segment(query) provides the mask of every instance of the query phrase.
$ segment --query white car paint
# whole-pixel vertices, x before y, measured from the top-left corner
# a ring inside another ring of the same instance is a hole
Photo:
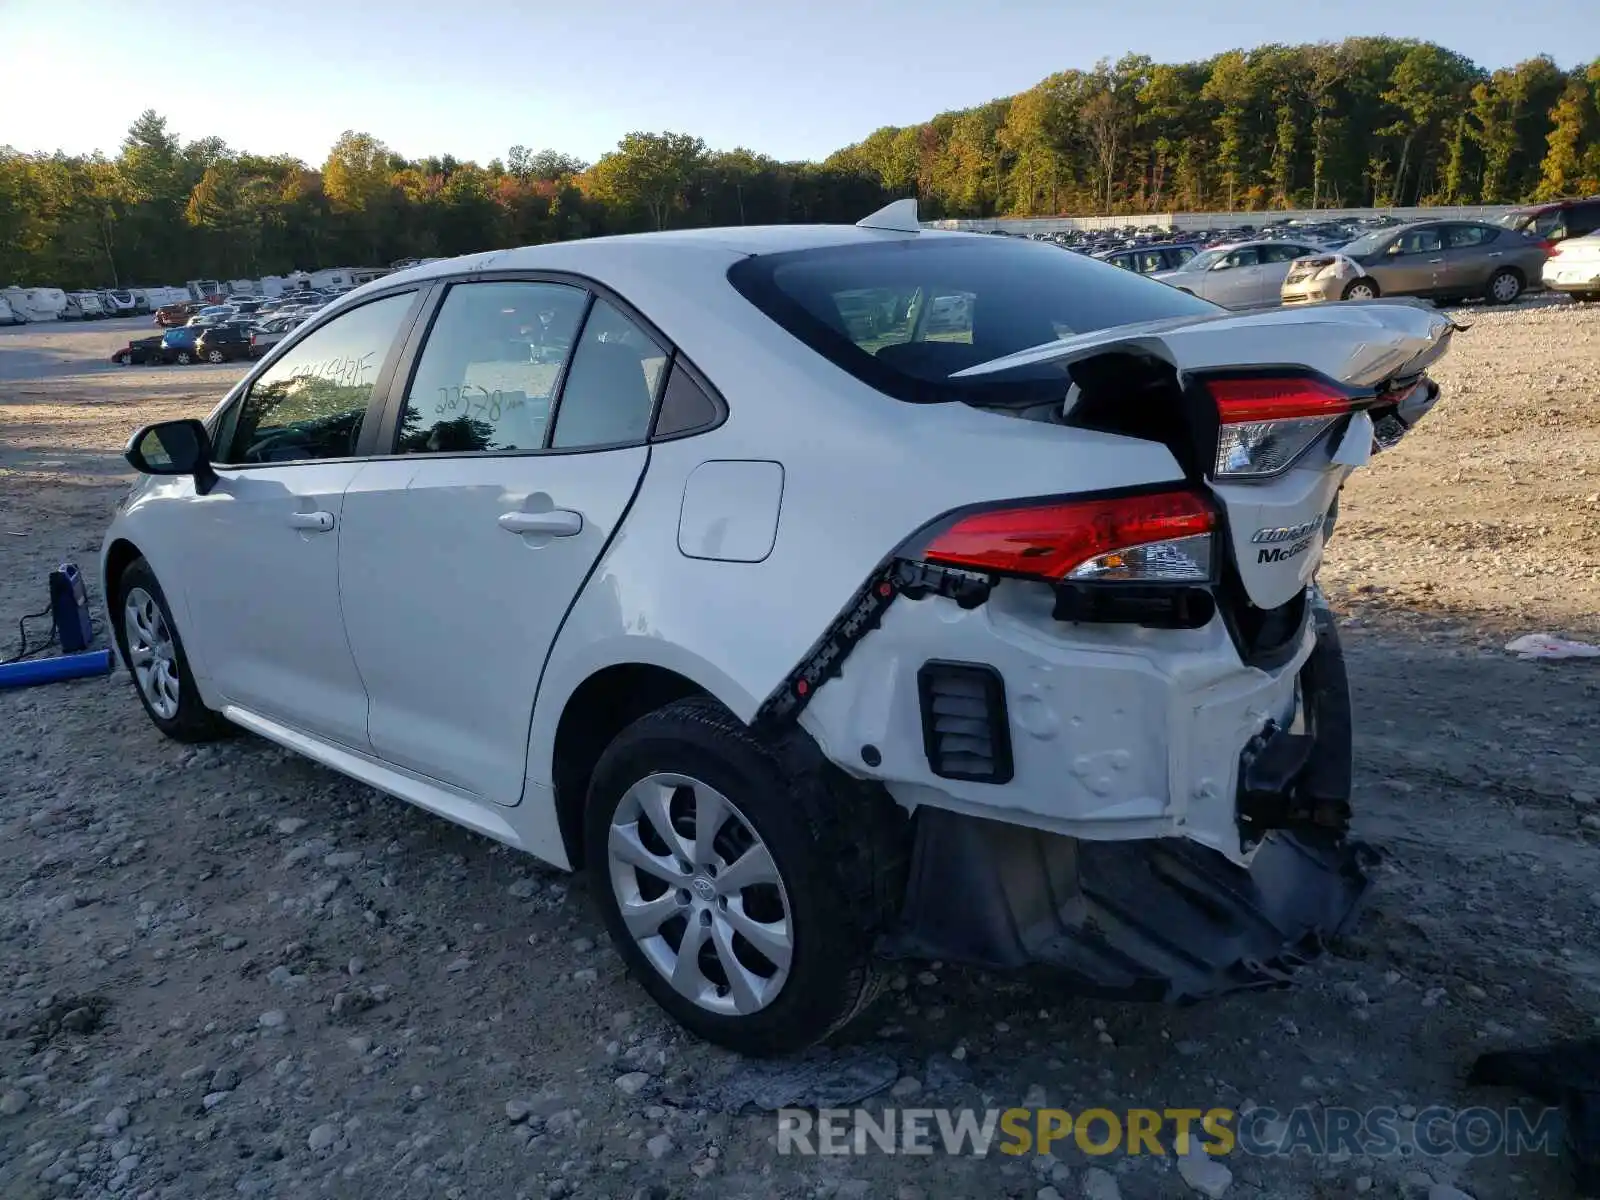
[[[1542,269],[1542,281],[1546,287],[1555,290],[1588,294],[1600,294],[1600,232],[1563,240],[1553,248]]]
[[[749,254],[961,234],[801,226],[662,234],[530,247],[420,265],[342,296],[281,343],[218,405],[213,421],[291,347],[372,294],[490,271],[571,272],[622,295],[705,372],[728,402],[727,419],[710,431],[642,446],[569,454],[411,456],[227,470],[207,496],[188,478],[143,479],[113,523],[106,547],[131,542],[166,583],[204,702],[237,723],[371,784],[563,867],[570,865],[555,801],[554,744],[568,701],[600,671],[642,663],[676,672],[750,722],[875,569],[915,530],[961,506],[1184,481],[1175,455],[1156,441],[998,415],[959,403],[909,407],[840,369],[760,313],[727,283],[728,268]],[[830,759],[857,777],[882,779],[903,805],[947,807],[1088,838],[1188,837],[1239,860],[1233,803],[1240,746],[1267,717],[1287,717],[1310,639],[1273,671],[1244,666],[1219,621],[1187,632],[1055,622],[1038,586],[1007,583],[977,612],[936,596],[898,606],[800,718]],[[1134,345],[1189,371],[1220,364],[1301,362],[1354,383],[1424,360],[1449,326],[1408,306],[1374,305],[1128,327],[1047,344],[971,373]],[[1016,689],[1018,778],[1001,788],[932,777],[914,718],[915,669],[932,656],[994,662]],[[1215,488],[1242,538],[1258,523],[1288,526],[1323,513],[1347,470],[1322,446],[1277,480]],[[1244,571],[1249,592],[1268,605],[1304,586],[1322,549],[1294,564]],[[870,739],[882,761],[869,767],[859,750]]]

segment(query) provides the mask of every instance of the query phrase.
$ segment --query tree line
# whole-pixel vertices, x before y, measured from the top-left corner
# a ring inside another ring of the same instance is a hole
[[[368,133],[345,132],[320,166],[234,150],[213,136],[182,144],[154,110],[140,115],[115,155],[25,154],[0,146],[0,283],[46,283],[67,288],[251,277],[330,265],[382,265],[397,260],[621,232],[719,224],[852,221],[893,198],[915,194],[925,217],[1163,212],[1511,202],[1600,192],[1600,59],[1566,72],[1544,55],[1491,72],[1436,44],[1388,38],[1351,38],[1342,42],[1229,51],[1202,62],[1163,65],[1137,55],[1051,76],[1026,92],[907,127],[886,127],[818,162],[783,162],[751,150],[714,151],[687,133],[631,133],[593,165],[557,151],[516,146],[484,166],[450,156],[404,159]]]

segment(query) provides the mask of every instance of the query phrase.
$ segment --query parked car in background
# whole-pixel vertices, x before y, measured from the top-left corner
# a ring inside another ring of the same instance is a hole
[[[110,357],[111,362],[124,366],[138,364],[152,365],[167,361],[163,349],[164,334],[141,338],[133,339],[124,347],[114,352]]]
[[[163,362],[187,365],[196,361],[195,342],[202,328],[183,326],[167,330],[162,339],[160,354]]]
[[[1549,244],[1506,227],[1482,222],[1435,220],[1371,232],[1334,252],[1309,256],[1292,263],[1281,290],[1284,304],[1334,300],[1357,300],[1399,295],[1448,300],[1481,298],[1496,303],[1512,303],[1528,286],[1539,286]]]
[[[195,353],[198,361],[217,363],[252,357],[257,353],[252,339],[250,325],[239,321],[231,321],[226,323],[201,328],[195,342]]]
[[[238,314],[232,305],[214,305],[203,308],[188,320],[187,325],[195,327],[207,327],[222,324],[237,319]]]
[[[304,322],[305,318],[296,316],[282,316],[271,318],[254,326],[251,332],[252,340],[258,354],[265,352]]]
[[[202,303],[190,300],[164,305],[156,309],[154,319],[156,324],[163,327],[182,326],[204,306]]]
[[[1317,249],[1312,243],[1266,240],[1225,245],[1202,251],[1176,270],[1155,273],[1152,278],[1223,306],[1238,309],[1268,306],[1280,303],[1281,286],[1292,261]]]
[[[583,868],[616,950],[650,997],[693,1033],[746,1054],[802,1050],[866,1010],[884,957],[1054,968],[1091,993],[1187,1000],[1278,982],[1351,917],[1368,881],[1365,848],[1348,843],[1352,714],[1336,622],[1314,584],[1336,496],[1356,463],[1400,439],[1440,395],[1425,372],[1448,350],[1454,324],[1414,305],[1336,305],[1319,322],[1285,311],[1243,315],[1036,240],[927,231],[905,200],[855,226],[787,225],[556,243],[439,262],[375,282],[321,313],[232,388],[208,417],[146,426],[126,444],[138,480],[108,530],[100,567],[107,628],[156,729],[195,742],[240,727],[562,868]],[[943,296],[943,321],[970,320],[970,341],[930,333],[920,316]],[[841,317],[865,295],[895,323],[854,332]],[[555,338],[572,346],[564,368],[533,361],[535,346]]]
[[[1506,228],[1552,243],[1571,238],[1586,236],[1600,230],[1600,196],[1587,198],[1561,200],[1517,209],[1502,216],[1498,223]]]
[[[1140,274],[1151,275],[1166,271],[1178,269],[1199,253],[1201,248],[1198,244],[1185,242],[1100,252],[1093,256],[1112,265]]]
[[[1542,277],[1545,288],[1571,295],[1577,300],[1600,302],[1600,232],[1594,232],[1583,236],[1568,238],[1553,246],[1543,268]]]
[[[11,306],[9,300],[4,296],[0,294],[0,325],[18,325],[26,323],[26,317]]]

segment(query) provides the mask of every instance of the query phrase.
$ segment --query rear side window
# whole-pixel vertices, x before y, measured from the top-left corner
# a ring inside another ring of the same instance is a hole
[[[1600,202],[1589,202],[1581,204],[1573,205],[1568,213],[1567,232],[1569,237],[1585,236],[1600,229]]]
[[[605,299],[597,299],[584,328],[560,397],[552,446],[558,448],[597,447],[642,442],[648,434],[654,403],[667,362],[667,351]]]
[[[577,287],[546,282],[484,282],[453,285],[442,302],[406,393],[396,448],[401,453],[449,453],[526,451],[544,448],[554,393],[566,356],[583,315],[587,292]]]
[[[1009,390],[1030,380],[1062,395],[1066,380],[1059,367],[977,380],[952,380],[950,376],[971,366],[1065,337],[1128,323],[1216,314],[1217,306],[1110,264],[1025,239],[926,234],[914,238],[868,242],[745,258],[729,270],[729,281],[757,308],[811,348],[874,387],[910,402],[972,401],[996,388]],[[967,298],[959,319],[950,297]]]
[[[1449,227],[1447,231],[1447,245],[1451,249],[1476,247],[1494,241],[1499,232],[1485,226],[1462,225]]]

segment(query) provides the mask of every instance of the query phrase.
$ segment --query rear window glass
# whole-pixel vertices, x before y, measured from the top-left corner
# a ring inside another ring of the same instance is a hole
[[[1214,305],[1134,273],[1057,247],[1023,239],[924,235],[920,238],[814,249],[744,259],[730,270],[729,281],[764,313],[815,350],[864,381],[900,399],[919,402],[981,401],[981,393],[1041,382],[1059,388],[1066,382],[1060,368],[1046,365],[965,381],[949,377],[969,367],[1052,341],[1123,324],[1208,315],[1220,311]]]

